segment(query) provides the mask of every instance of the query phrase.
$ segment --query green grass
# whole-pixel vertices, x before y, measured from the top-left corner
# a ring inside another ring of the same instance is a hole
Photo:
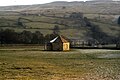
[[[20,80],[60,80],[58,79],[67,80],[71,80],[75,79],[79,80],[83,79],[84,80],[90,80],[94,79],[98,80],[102,79],[101,80],[109,79],[107,80],[119,80],[120,78],[120,57],[116,58],[97,58],[102,55],[112,54],[116,54],[120,55],[120,51],[108,50],[83,50],[81,49],[73,50],[66,52],[60,52],[54,51],[56,52],[50,51],[43,51],[42,52],[43,48],[39,46],[40,47],[27,47],[24,46],[20,47],[14,47],[14,46],[9,49],[9,47],[0,47],[0,79],[2,80],[7,79]]]
[[[50,34],[54,31],[52,30],[56,24],[57,25],[61,28],[60,29],[61,35],[67,36],[69,38],[73,37],[77,37],[83,39],[81,38],[86,38],[88,33],[88,32],[92,32],[88,29],[90,28],[85,27],[81,27],[78,29],[79,28],[74,28],[73,25],[75,25],[74,22],[74,20],[61,18],[52,17],[40,16],[26,16],[14,15],[8,16],[10,15],[3,16],[5,15],[1,16],[0,17],[0,23],[1,21],[0,26],[1,26],[0,28],[6,29],[7,28],[13,29],[17,32],[22,32],[24,30],[27,30],[32,32],[39,31],[43,33],[44,35],[49,34]],[[90,19],[94,24],[98,25],[102,32],[106,33],[106,35],[116,37],[118,36],[120,28],[119,27],[119,26],[114,23],[110,22],[113,20],[114,16],[115,15],[102,15],[101,13],[100,17],[101,16],[100,20],[98,19],[99,20],[94,19],[99,17],[99,15],[97,14],[85,14],[83,15],[89,18],[87,19]],[[21,19],[21,22],[26,25],[26,29],[22,26],[20,26],[16,24],[19,17],[21,17],[25,19]],[[67,25],[68,25],[68,26],[57,24],[57,22],[60,23],[62,22],[63,23]],[[57,12],[60,13],[62,15],[63,15],[66,13],[62,14],[63,13]],[[30,20],[34,21],[33,22],[29,21]],[[43,22],[38,22],[41,21]],[[104,18],[105,16],[105,20]],[[28,20],[26,20],[27,18]],[[64,29],[65,28],[67,29]]]
[[[60,29],[65,28],[65,26],[56,24],[45,23],[37,22],[29,22],[31,23],[26,23],[27,28],[33,28],[33,29],[37,28],[40,29],[38,28],[42,29],[40,28],[45,29],[53,29],[55,25],[61,26],[60,27]]]
[[[72,28],[70,29],[60,30],[62,35],[69,37],[69,38],[76,37],[78,38],[85,37],[85,33],[86,35],[88,30],[86,29],[88,28],[84,28],[76,29]]]
[[[93,22],[94,24],[99,25],[99,27],[101,30],[102,31],[108,35],[111,36],[118,36],[120,28],[119,27],[119,26],[112,25],[98,22]]]

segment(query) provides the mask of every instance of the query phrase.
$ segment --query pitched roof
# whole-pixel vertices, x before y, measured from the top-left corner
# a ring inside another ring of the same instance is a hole
[[[67,43],[68,41],[64,38],[62,37],[64,36],[59,35],[61,36],[58,36],[49,42],[52,43],[57,42],[57,40],[61,41],[63,43]]]
[[[68,42],[66,39],[61,36],[60,37],[61,41],[64,43]]]
[[[55,42],[58,38],[57,36],[56,38],[55,38],[49,42],[51,43]]]

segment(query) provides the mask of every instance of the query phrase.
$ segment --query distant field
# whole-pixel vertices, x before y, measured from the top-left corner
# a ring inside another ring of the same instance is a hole
[[[12,46],[14,47],[0,47],[0,79],[3,80],[120,80],[120,51],[118,50],[101,50],[97,49],[95,50],[85,49],[87,50],[81,49],[74,49],[70,51],[66,52],[60,52],[54,51],[56,52],[50,51],[43,51],[43,47],[39,46],[16,46],[18,47]]]
[[[44,35],[53,33],[54,26],[57,25],[59,26],[60,30],[60,34],[65,36],[69,38],[75,38],[75,37],[79,39],[85,39],[92,36],[88,36],[89,33],[93,33],[92,32],[89,27],[81,26],[80,26],[82,22],[81,21],[83,20],[74,19],[64,18],[63,16],[67,15],[71,13],[73,13],[69,11],[65,13],[63,9],[62,11],[57,10],[53,10],[53,13],[50,9],[51,13],[47,12],[44,13],[44,15],[25,15],[27,16],[19,14],[16,15],[11,13],[10,15],[6,14],[6,12],[1,12],[5,14],[4,15],[0,15],[0,29],[5,29],[10,28],[8,29],[13,29],[17,32],[22,32],[24,30],[30,31],[32,32],[39,31],[44,34]],[[103,31],[106,35],[114,37],[117,37],[119,34],[120,27],[116,24],[117,22],[117,17],[120,15],[106,14],[90,13],[85,13],[84,16],[88,18],[89,21],[93,23],[97,25],[98,25],[99,28],[102,34]],[[23,25],[19,25],[18,22],[22,22]],[[62,15],[61,17],[58,15]],[[116,21],[116,22],[114,21],[115,19]]]
[[[8,29],[13,29],[17,32],[22,32],[24,30],[30,31],[32,32],[39,31],[45,35],[47,34],[51,34],[53,31],[54,26],[57,25],[59,26],[61,35],[67,36],[68,38],[72,37],[76,37],[81,38],[79,37],[84,37],[84,36],[87,32],[87,28],[83,27],[79,28],[81,29],[77,29],[73,27],[72,28],[72,24],[74,20],[61,18],[52,17],[40,16],[23,16],[13,15],[11,16],[0,16],[1,21],[0,22],[0,28],[5,29],[10,28]],[[17,25],[17,22],[19,18],[23,18],[19,20],[21,21],[19,22],[22,22],[26,27],[25,29],[24,26]],[[60,23],[62,22],[67,25],[69,25],[69,27],[62,24],[58,24]],[[31,22],[32,21],[34,22]]]
[[[115,25],[112,25],[104,23],[97,22],[93,22],[94,24],[99,25],[99,27],[101,30],[102,31],[106,33],[107,35],[112,36],[118,36],[120,29],[120,27]]]

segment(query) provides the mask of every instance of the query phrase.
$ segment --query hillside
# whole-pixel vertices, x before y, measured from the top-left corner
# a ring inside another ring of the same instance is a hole
[[[72,13],[74,8],[74,11],[86,13],[95,13],[110,14],[119,14],[120,12],[120,1],[106,1],[108,2],[100,1],[93,1],[81,2],[83,1],[79,2],[75,1],[73,2],[57,1],[55,2],[45,4],[29,5],[13,6],[5,6],[1,7],[3,6],[0,7],[0,11],[20,11],[35,10],[33,11],[37,10],[38,13],[40,9],[41,10],[45,11],[42,9],[49,10],[60,9],[64,7],[68,10],[66,11],[72,11]]]
[[[60,29],[60,33],[63,35],[68,37],[69,38],[75,38],[87,40],[93,38],[91,39],[96,39],[100,41],[100,37],[103,41],[103,39],[107,41],[108,40],[112,41],[113,40],[117,37],[118,37],[120,29],[119,25],[115,24],[117,23],[117,19],[120,15],[120,2],[118,1],[110,1],[105,3],[100,1],[96,1],[78,2],[65,2],[57,1],[59,2],[55,2],[44,4],[30,5],[16,6],[12,6],[0,7],[0,28],[4,29],[8,28],[13,29],[18,32],[20,32],[24,30],[33,31],[31,32],[39,31],[45,35],[47,34],[51,34],[53,31],[55,25],[58,25]]]

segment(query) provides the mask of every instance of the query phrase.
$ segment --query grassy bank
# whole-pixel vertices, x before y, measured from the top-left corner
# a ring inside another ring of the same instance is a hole
[[[62,80],[60,79],[65,80],[119,80],[120,78],[120,51],[116,50],[117,51],[111,50],[83,50],[81,49],[73,50],[66,52],[54,52],[42,51],[42,47],[41,49],[37,47],[37,51],[36,48],[32,48],[30,51],[30,48],[26,48],[29,50],[7,50],[8,49],[6,46],[6,50],[1,50],[0,51],[0,79],[2,80],[6,79],[19,80]],[[119,56],[117,57],[102,57],[100,56],[108,55],[110,54],[114,54]]]

